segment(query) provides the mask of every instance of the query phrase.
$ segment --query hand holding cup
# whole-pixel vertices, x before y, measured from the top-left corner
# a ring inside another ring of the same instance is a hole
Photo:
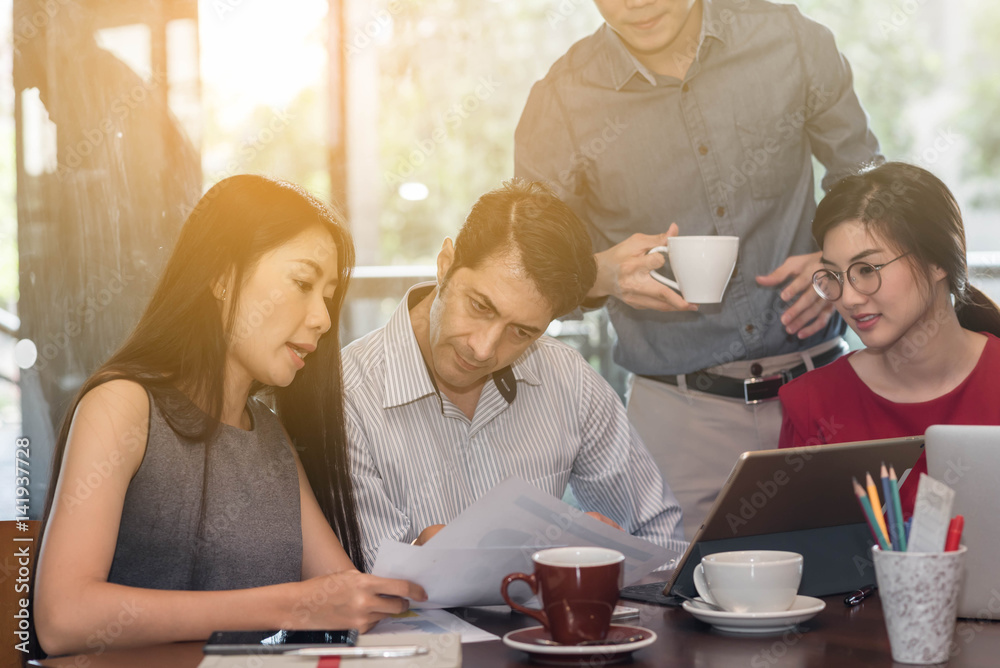
[[[667,246],[657,246],[649,250],[647,254],[657,252],[666,254],[677,281],[670,280],[655,270],[650,271],[650,276],[661,283],[680,292],[684,299],[691,303],[711,304],[721,302],[730,277],[733,272],[738,254],[739,238],[735,236],[676,236],[670,238]]]

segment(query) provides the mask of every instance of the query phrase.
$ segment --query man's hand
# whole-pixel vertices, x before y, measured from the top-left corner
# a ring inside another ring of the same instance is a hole
[[[596,283],[587,296],[588,300],[615,296],[633,308],[666,311],[696,311],[698,307],[687,302],[676,292],[652,278],[649,272],[662,266],[666,260],[658,253],[647,255],[648,250],[667,243],[668,238],[679,235],[678,226],[674,222],[665,234],[657,235],[634,234],[627,239],[607,250],[595,255],[598,268]]]
[[[601,522],[611,526],[619,530],[624,531],[624,529],[615,522],[609,518],[599,513],[595,512],[586,512],[585,514],[596,519]]]
[[[819,262],[821,252],[811,254],[791,256],[769,275],[756,277],[758,284],[767,287],[774,287],[791,280],[782,290],[780,297],[785,303],[795,302],[781,315],[781,321],[789,334],[797,334],[799,339],[805,339],[824,328],[827,324],[834,311],[833,303],[820,298],[812,287],[812,274],[823,266]]]
[[[419,534],[413,545],[424,545],[440,531],[447,525],[441,524],[435,524],[427,527]]]

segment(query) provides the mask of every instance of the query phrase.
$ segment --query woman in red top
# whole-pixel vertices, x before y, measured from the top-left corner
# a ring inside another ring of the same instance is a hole
[[[968,283],[965,237],[959,207],[947,187],[927,170],[901,163],[889,163],[839,182],[818,205],[812,231],[822,249],[822,268],[813,275],[813,286],[823,299],[830,301],[867,347],[805,375],[780,388],[784,415],[779,448],[918,435],[934,424],[1000,424],[1000,312],[992,301]],[[911,514],[920,472],[926,472],[926,461],[922,456],[900,490],[904,515]]]

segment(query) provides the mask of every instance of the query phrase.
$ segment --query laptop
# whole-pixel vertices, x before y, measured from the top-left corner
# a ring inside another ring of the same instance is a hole
[[[859,589],[876,581],[870,554],[873,539],[851,486],[852,475],[863,482],[867,472],[877,475],[883,461],[899,472],[910,470],[923,451],[924,436],[919,436],[797,448],[744,452],[738,459],[709,514],[698,531],[667,582],[623,588],[621,597],[669,605],[680,604],[674,593],[696,596],[692,573],[704,555],[725,551],[765,549],[795,551],[805,556],[800,595],[823,596]]]
[[[958,617],[1000,620],[1000,570],[996,567],[1000,553],[1000,426],[970,426],[936,425],[928,428],[926,435],[928,472],[930,476],[946,484],[955,491],[952,515],[964,515],[964,528],[962,541],[968,548],[965,559],[965,576],[958,604]]]

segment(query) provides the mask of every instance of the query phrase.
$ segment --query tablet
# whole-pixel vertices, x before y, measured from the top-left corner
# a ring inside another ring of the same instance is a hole
[[[723,551],[759,549],[792,551],[804,555],[803,575],[799,594],[811,596],[823,596],[850,591],[875,582],[874,570],[870,557],[871,535],[852,489],[851,476],[863,481],[866,473],[877,474],[883,462],[899,472],[909,471],[923,452],[924,436],[910,437],[772,450],[745,452],[738,459],[709,514],[697,532],[656,602],[673,603],[662,598],[675,592],[696,597],[692,573],[705,555]]]

